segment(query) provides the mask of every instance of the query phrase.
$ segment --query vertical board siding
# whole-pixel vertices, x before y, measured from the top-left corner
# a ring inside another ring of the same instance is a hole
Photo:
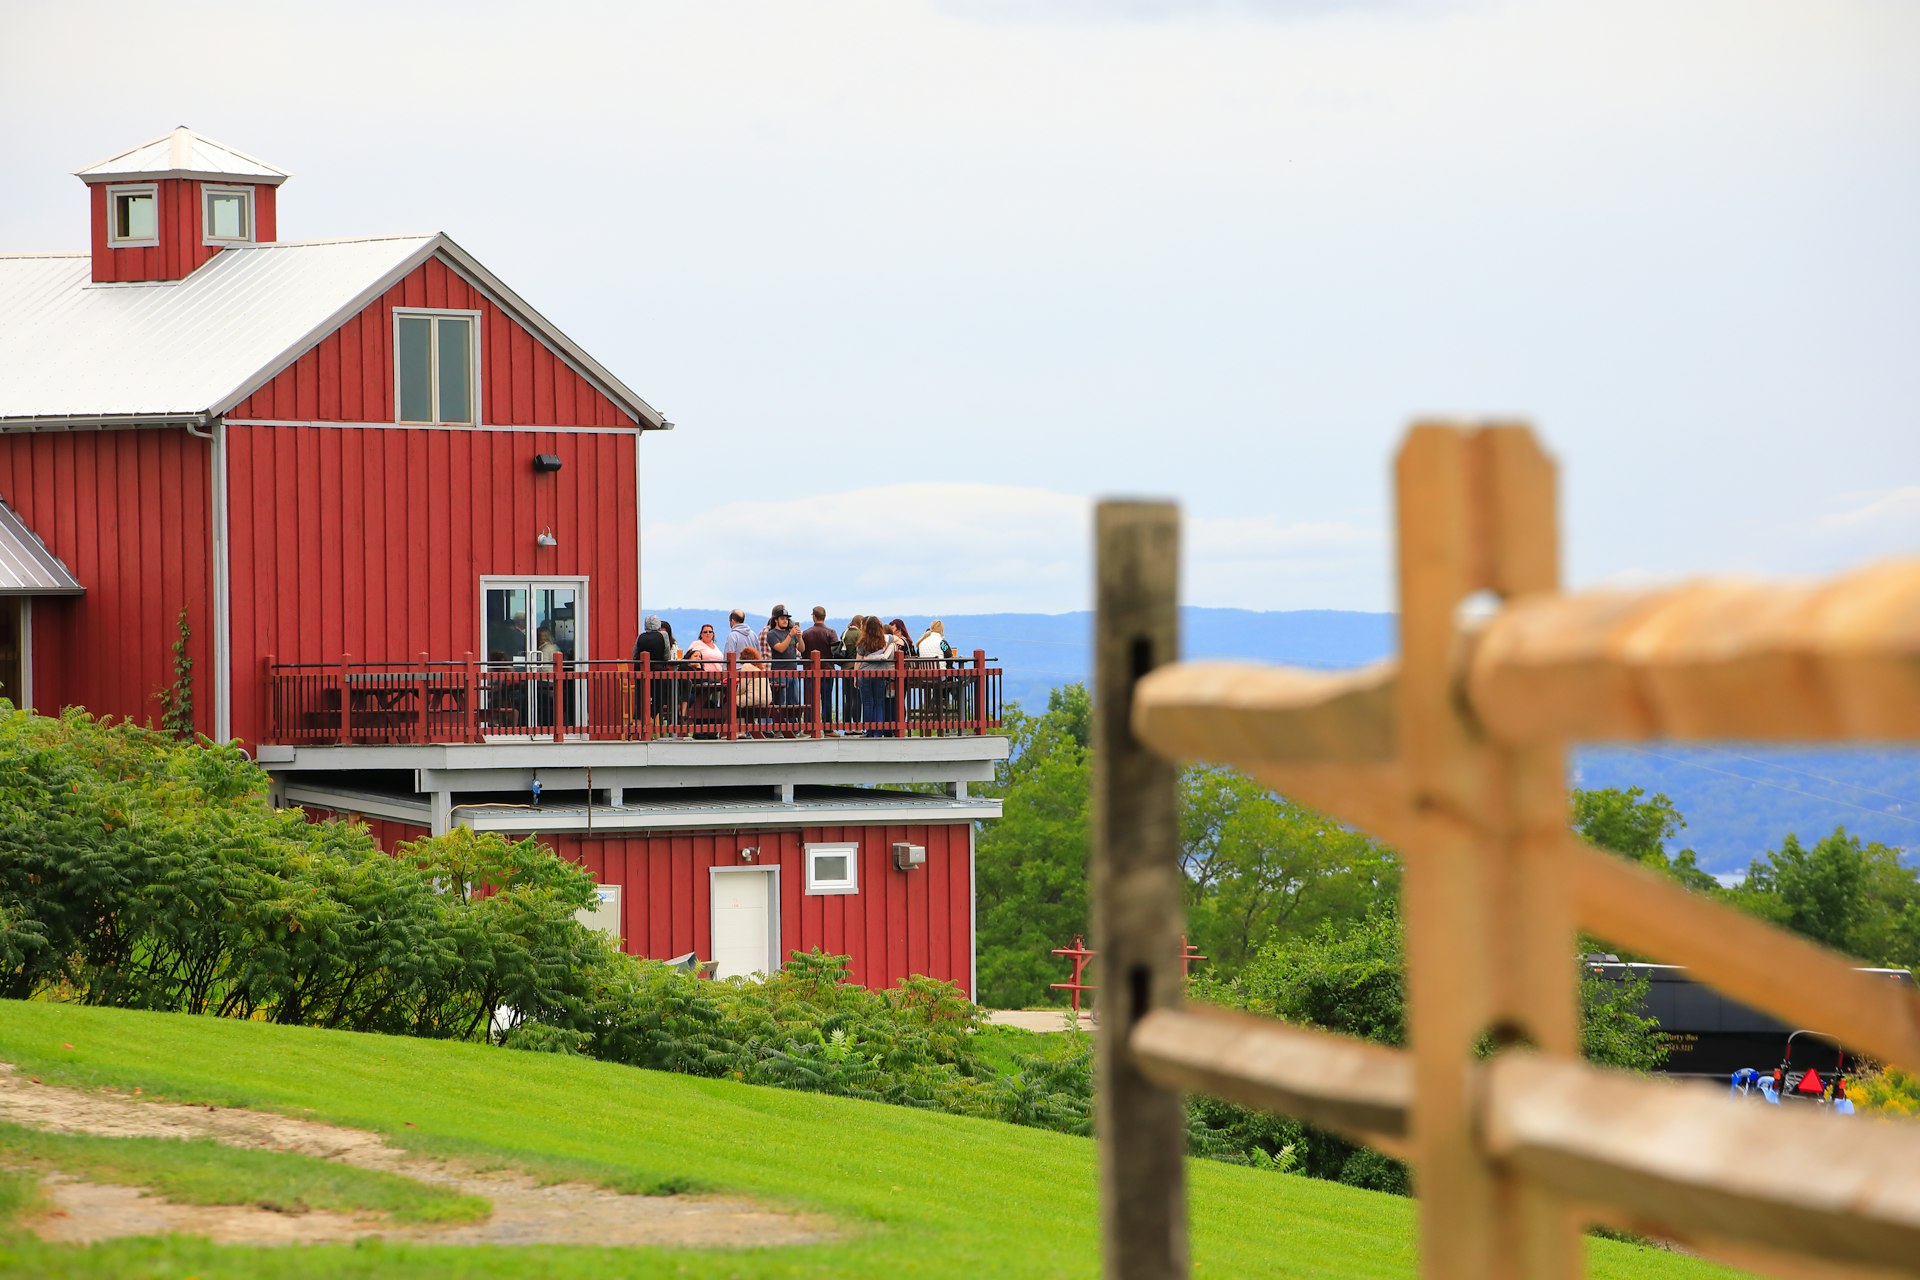
[[[229,425],[228,437],[233,706],[232,732],[250,745],[262,740],[266,656],[280,662],[413,661],[423,650],[440,662],[484,657],[478,580],[484,575],[587,576],[587,658],[616,658],[630,653],[638,617],[637,574],[626,544],[603,537],[604,528],[635,526],[635,435]],[[564,460],[561,473],[536,473],[531,466],[535,453],[552,453]],[[560,498],[559,481],[580,476],[579,500]],[[551,525],[559,546],[539,548],[535,536]],[[605,490],[586,482],[607,471],[621,479]]]
[[[598,883],[622,886],[622,949],[659,960],[695,951],[702,959],[711,957],[711,868],[747,866],[739,857],[741,847],[759,846],[758,867],[779,867],[781,952],[817,949],[850,956],[852,980],[875,989],[894,986],[914,973],[951,981],[970,993],[972,958],[969,829],[966,823],[878,827],[841,826],[737,833],[645,834],[598,836],[542,834],[539,838],[560,855],[583,865]],[[859,848],[859,893],[849,895],[806,895],[803,846],[810,843],[856,843]],[[925,845],[927,865],[909,873],[892,866],[891,846],[896,840]]]
[[[143,723],[156,723],[162,708],[155,694],[173,684],[176,620],[181,607],[187,608],[196,729],[211,734],[213,706],[210,444],[179,429],[0,434],[0,498],[4,498],[86,588],[84,596],[37,598],[32,611],[33,696],[37,708],[51,713],[68,704]]]
[[[158,245],[126,248],[110,248],[108,232],[108,185],[141,185],[137,183],[94,183],[90,185],[92,257],[92,279],[97,282],[180,280],[222,251],[221,246],[203,244],[202,181],[176,178],[155,181]],[[256,243],[271,243],[277,238],[276,192],[275,186],[213,180],[212,186],[251,188],[253,195]]]
[[[308,823],[316,823],[334,819],[350,819],[366,826],[370,831],[378,847],[389,853],[396,851],[401,845],[426,838],[432,833],[430,827],[401,821],[319,806],[301,805],[302,811]]]
[[[633,420],[445,262],[437,258],[427,261],[235,408],[227,416],[237,419],[313,422],[394,422],[393,350],[394,308],[428,307],[480,312],[480,421],[495,426],[635,426]],[[102,202],[98,234],[104,238],[104,206]]]

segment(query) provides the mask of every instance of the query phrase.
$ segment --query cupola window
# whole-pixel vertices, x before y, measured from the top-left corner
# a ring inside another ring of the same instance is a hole
[[[215,187],[210,186],[203,188],[203,215],[204,241],[209,244],[253,243],[253,224],[252,191],[246,188]]]
[[[470,424],[476,421],[474,378],[478,316],[472,313],[418,312],[396,311],[396,395],[399,421],[409,423],[447,423]]]
[[[158,244],[157,221],[157,188],[151,184],[136,186],[110,187],[108,193],[109,215],[109,241],[116,247],[152,246]]]

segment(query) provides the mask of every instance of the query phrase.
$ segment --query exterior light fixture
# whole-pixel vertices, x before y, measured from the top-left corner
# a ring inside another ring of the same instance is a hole
[[[757,862],[760,851],[756,845],[751,847],[744,847],[740,849],[739,856],[743,862],[752,863]]]
[[[562,469],[563,461],[557,454],[539,453],[533,457],[533,469],[538,472],[556,472]]]
[[[554,547],[558,545],[558,539],[553,535],[550,525],[535,538],[537,545],[543,547]]]

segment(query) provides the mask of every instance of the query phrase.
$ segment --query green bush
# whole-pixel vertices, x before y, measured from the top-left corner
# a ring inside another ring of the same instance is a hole
[[[363,824],[308,822],[299,810],[276,811],[267,803],[267,777],[235,747],[181,744],[167,735],[70,710],[56,719],[0,704],[0,995],[250,1018],[292,1024],[452,1038],[483,1037],[500,1009],[558,1024],[580,1019],[605,944],[573,919],[593,894],[589,876],[534,844],[460,830],[383,854]]]

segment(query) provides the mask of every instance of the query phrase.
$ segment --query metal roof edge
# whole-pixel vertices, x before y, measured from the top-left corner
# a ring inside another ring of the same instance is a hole
[[[845,826],[958,825],[1001,818],[1003,809],[999,800],[978,800],[940,806],[835,804],[831,802],[736,807],[652,806],[595,807],[591,812],[577,806],[536,809],[483,804],[453,805],[455,823],[482,832],[544,834],[577,834],[702,829],[753,829],[826,825]]]
[[[0,433],[46,429],[91,430],[184,427],[203,425],[211,415],[200,411],[166,411],[162,412],[118,415],[30,415],[0,416]]]
[[[160,177],[191,173],[207,176],[245,178],[256,183],[265,182],[276,186],[294,175],[258,157],[199,133],[187,126],[181,125],[145,141],[132,145],[72,173],[90,183],[95,180],[142,180],[147,174],[102,174],[90,179],[89,174],[103,166],[152,146],[171,141],[183,130],[192,137],[269,171],[278,177],[270,178],[263,175],[229,175],[199,170],[173,169],[157,171],[152,176]]]
[[[221,181],[240,184],[278,186],[284,183],[290,175],[271,176],[255,174],[242,174],[211,170],[183,169],[158,169],[137,171],[94,174],[76,171],[75,175],[88,185],[117,185],[179,178],[200,181]]]
[[[63,559],[55,554],[15,510],[0,495],[0,544],[9,544],[38,571],[39,579],[0,589],[0,596],[83,596],[86,589]]]
[[[541,334],[585,377],[635,418],[645,429],[670,430],[673,426],[657,410],[565,335],[562,331],[495,276],[475,258],[442,233],[438,238],[447,257],[472,278],[471,282],[494,296],[493,300],[523,324]]]

